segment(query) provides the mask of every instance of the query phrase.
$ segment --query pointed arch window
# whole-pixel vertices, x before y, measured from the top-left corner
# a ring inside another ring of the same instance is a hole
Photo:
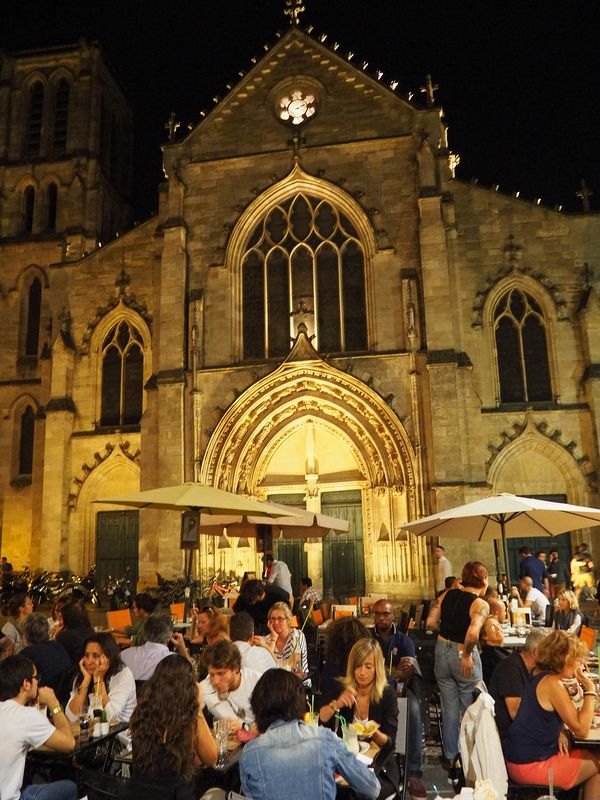
[[[34,157],[40,154],[43,113],[44,99],[44,86],[39,80],[31,86],[29,94],[29,107],[28,120],[26,132],[25,153],[27,157]]]
[[[66,149],[68,122],[69,101],[70,89],[68,81],[63,78],[58,82],[55,91],[54,117],[53,136],[53,149],[55,153],[64,153]]]
[[[518,288],[513,288],[502,296],[496,306],[494,314],[494,324],[500,391],[500,403],[547,401],[552,400],[552,393],[545,318],[540,306],[531,295]]]
[[[289,352],[291,338],[295,333],[294,318],[305,323],[309,332],[315,334],[315,345],[322,352],[363,351],[368,348],[366,312],[364,252],[356,230],[346,215],[324,200],[301,193],[274,208],[256,226],[249,239],[242,263],[243,320],[244,358],[249,359],[284,356]]]
[[[38,355],[41,314],[42,286],[40,279],[36,277],[32,281],[29,287],[27,301],[27,317],[25,343],[25,355],[30,356],[36,356]]]
[[[126,321],[121,321],[113,326],[104,341],[102,351],[102,379],[101,426],[116,426],[131,425],[139,423],[142,413],[143,375],[143,343],[140,333]]]
[[[33,230],[34,212],[35,202],[35,190],[33,186],[29,185],[25,188],[23,195],[23,229],[25,233],[31,233]]]
[[[57,211],[57,185],[54,183],[50,183],[47,188],[46,195],[46,223],[45,227],[47,231],[56,231]]]
[[[20,417],[19,423],[19,450],[18,473],[21,476],[31,475],[33,466],[34,438],[35,414],[32,407],[29,404],[24,410]]]

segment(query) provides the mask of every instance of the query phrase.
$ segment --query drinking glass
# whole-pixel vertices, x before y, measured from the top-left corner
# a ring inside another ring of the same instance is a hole
[[[214,719],[214,729],[215,737],[219,744],[219,754],[218,761],[216,765],[217,768],[223,768],[225,763],[226,745],[231,726],[229,719]]]
[[[298,673],[302,673],[302,663],[301,652],[295,651],[290,654],[289,661],[289,668],[291,672]]]

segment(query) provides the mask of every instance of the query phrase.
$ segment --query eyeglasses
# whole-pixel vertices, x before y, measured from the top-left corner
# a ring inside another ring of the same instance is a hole
[[[198,613],[204,613],[210,616],[214,616],[216,614],[215,613],[214,609],[210,606],[204,606],[206,607],[198,608]]]
[[[269,621],[275,622],[278,622],[287,620],[287,617],[283,616],[279,617],[271,617],[270,616]]]

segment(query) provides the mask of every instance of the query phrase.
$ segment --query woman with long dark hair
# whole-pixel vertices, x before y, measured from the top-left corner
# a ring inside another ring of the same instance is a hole
[[[152,677],[145,684],[144,691],[130,721],[135,775],[151,783],[176,791],[176,800],[194,800],[194,778],[196,757],[208,765],[214,765],[218,755],[218,746],[212,735],[202,712],[203,700],[200,686],[196,681],[193,667],[187,659],[177,653],[163,659],[157,666]]]
[[[71,659],[71,664],[75,667],[82,657],[84,642],[94,634],[85,604],[81,601],[73,599],[61,608],[62,627],[55,637],[67,651]]]
[[[71,720],[77,720],[80,714],[86,711],[88,694],[94,694],[100,697],[102,706],[109,721],[117,719],[121,722],[128,722],[136,703],[136,689],[134,677],[130,669],[123,664],[118,647],[113,637],[107,633],[95,633],[84,642],[84,654],[79,663],[79,672],[75,678],[66,710],[67,717]]]
[[[428,630],[440,626],[435,651],[435,676],[438,683],[441,698],[444,754],[451,764],[458,766],[460,721],[462,714],[472,702],[473,692],[478,681],[482,680],[482,664],[477,646],[482,626],[489,614],[489,607],[483,596],[488,586],[488,571],[484,564],[474,560],[463,567],[461,582],[462,588],[446,590],[435,600],[426,622]]]

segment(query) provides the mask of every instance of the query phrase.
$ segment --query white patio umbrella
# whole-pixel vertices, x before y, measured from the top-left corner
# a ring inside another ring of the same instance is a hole
[[[325,538],[330,531],[339,532],[346,532],[350,529],[348,520],[319,513],[309,511],[300,507],[287,506],[282,504],[270,503],[270,506],[281,509],[281,516],[272,518],[254,515],[201,515],[201,532],[217,535],[223,533],[223,528],[227,528],[227,534],[242,537],[255,537],[258,525],[270,525],[273,529],[273,537],[279,536],[283,538]]]
[[[491,540],[501,538],[507,576],[510,583],[507,542],[507,538],[554,536],[569,531],[600,524],[600,509],[519,496],[507,493],[501,493],[467,504],[445,510],[424,518],[407,523],[400,527],[418,535],[431,535],[480,541]]]

